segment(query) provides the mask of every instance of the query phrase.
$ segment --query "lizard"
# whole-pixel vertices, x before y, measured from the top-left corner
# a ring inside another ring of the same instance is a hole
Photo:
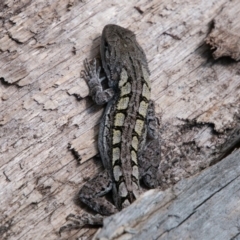
[[[155,115],[155,110],[154,103],[150,98],[151,88],[149,78],[150,74],[145,54],[142,48],[137,41],[134,33],[128,29],[116,25],[110,24],[105,26],[102,33],[100,49],[102,66],[108,81],[108,88],[103,90],[102,81],[100,77],[101,66],[97,67],[95,58],[91,64],[86,58],[84,62],[85,69],[82,76],[87,83],[93,100],[96,104],[101,105],[107,104],[100,123],[98,139],[98,147],[104,170],[84,185],[79,192],[79,199],[97,213],[94,217],[87,214],[83,216],[76,216],[71,214],[67,217],[75,222],[74,223],[61,227],[60,232],[66,228],[79,228],[85,225],[102,225],[104,217],[111,215],[126,207],[139,197],[141,192],[140,183],[140,179],[149,188],[156,188],[158,185],[158,168],[160,161],[159,121]],[[112,193],[113,203],[102,197],[111,191]]]

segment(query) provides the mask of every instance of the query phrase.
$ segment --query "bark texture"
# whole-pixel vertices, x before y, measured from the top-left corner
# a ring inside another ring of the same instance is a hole
[[[122,240],[133,239],[155,239],[164,240],[187,239],[201,240],[204,239],[216,239],[220,240],[233,239],[237,240],[240,236],[240,223],[239,219],[240,207],[240,167],[239,163],[240,155],[240,149],[212,167],[202,172],[198,176],[179,181],[176,185],[163,192],[158,190],[151,190],[145,193],[135,202],[130,206],[119,213],[105,219],[103,228],[94,239],[109,239],[113,240],[117,239]]]
[[[59,228],[66,223],[65,218],[69,213],[83,214],[85,210],[83,205],[78,203],[77,196],[79,190],[87,180],[102,170],[101,162],[93,158],[98,152],[96,142],[99,123],[103,108],[95,105],[88,96],[88,87],[80,75],[84,59],[98,56],[101,31],[106,24],[113,23],[130,29],[136,33],[139,42],[145,51],[149,64],[152,86],[152,98],[156,104],[156,113],[161,119],[161,129],[162,159],[159,171],[162,179],[161,190],[168,189],[181,180],[193,176],[219,161],[240,144],[240,63],[228,58],[213,59],[209,45],[205,42],[210,32],[215,29],[224,13],[224,19],[240,23],[240,5],[238,1],[218,0],[157,0],[109,1],[51,0],[21,1],[7,0],[0,2],[0,222],[0,234],[3,239],[90,239],[97,229],[86,228],[76,231],[66,232],[60,237],[58,233]],[[213,30],[213,20],[216,24]]]
[[[236,60],[236,61],[240,60],[240,23],[238,17],[237,17],[240,13],[240,6],[239,8],[240,3],[236,1],[231,1],[227,8],[223,8],[223,11],[213,20],[214,28],[206,39],[206,43],[212,46],[213,51],[214,49],[213,56],[216,60],[221,57],[228,56]]]

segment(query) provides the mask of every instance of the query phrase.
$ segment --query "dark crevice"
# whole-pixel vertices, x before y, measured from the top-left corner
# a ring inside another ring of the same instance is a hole
[[[1,77],[0,79],[0,83],[4,86],[9,87],[11,84],[12,86],[12,84],[6,81],[5,78]]]
[[[236,240],[237,237],[240,236],[240,232],[239,232],[229,240]]]
[[[227,135],[233,139],[230,139],[226,140],[224,144],[222,145],[219,156],[211,161],[209,165],[210,166],[214,165],[215,164],[228,156],[236,149],[239,149],[240,147],[240,127],[236,128],[234,128],[231,132],[227,133],[229,134]],[[230,142],[231,144],[231,145],[229,144]]]
[[[186,122],[186,124],[181,126],[180,130],[187,131],[185,130],[191,129],[195,127],[196,128],[202,128],[204,126],[209,127],[212,131],[213,134],[217,135],[221,135],[221,133],[219,133],[214,129],[215,127],[214,123],[208,122],[198,122],[195,120],[200,116],[197,116],[196,119],[190,120],[189,119],[185,119],[177,118],[181,121]]]
[[[72,148],[71,143],[70,145],[69,143],[68,148],[72,153],[74,157],[75,157],[79,164],[81,163],[82,157],[81,156],[76,149]]]
[[[164,234],[169,232],[174,229],[178,227],[188,220],[193,214],[195,214],[196,211],[195,210],[184,219],[176,226],[169,229],[165,231],[160,235],[155,239],[157,239],[163,236]]]
[[[8,34],[9,38],[14,41],[18,44],[22,44],[24,43],[18,40],[18,39],[13,37],[9,32]]]

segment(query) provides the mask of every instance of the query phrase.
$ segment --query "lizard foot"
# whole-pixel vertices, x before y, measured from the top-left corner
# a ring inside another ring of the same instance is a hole
[[[96,226],[100,226],[103,224],[103,220],[104,218],[102,215],[98,214],[94,215],[88,214],[83,214],[82,216],[78,216],[73,214],[69,214],[66,218],[67,221],[72,221],[72,223],[62,226],[59,230],[59,234],[61,237],[61,233],[65,231],[69,231],[75,229],[80,229],[85,226],[88,225]]]

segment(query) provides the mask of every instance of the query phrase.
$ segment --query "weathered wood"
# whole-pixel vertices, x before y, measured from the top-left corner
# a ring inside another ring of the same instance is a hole
[[[146,53],[151,73],[152,91],[152,98],[156,103],[156,112],[161,119],[162,157],[160,169],[163,190],[170,187],[181,179],[192,176],[218,161],[236,146],[240,140],[239,106],[240,102],[239,62],[226,59],[220,59],[216,61],[212,58],[209,46],[204,42],[212,27],[212,21],[227,8],[229,14],[239,8],[237,1],[217,0],[177,1],[173,0],[93,1],[52,0],[20,1],[9,0],[0,2],[0,160],[0,232],[3,239],[59,239],[58,230],[65,223],[65,217],[70,213],[82,214],[84,209],[74,202],[79,190],[86,180],[102,170],[101,163],[92,159],[97,153],[96,142],[98,124],[103,108],[94,105],[88,95],[87,85],[80,77],[80,71],[83,67],[83,61],[86,57],[90,59],[98,55],[101,30],[106,24],[114,23],[130,29],[136,33],[139,42]],[[78,231],[65,232],[60,239],[74,239],[78,237],[90,238],[97,230],[90,228],[85,228]],[[81,161],[80,165],[68,147]],[[240,14],[234,16],[239,23]]]
[[[212,49],[214,49],[213,56],[216,59],[221,58],[219,57],[229,56],[237,61],[240,60],[240,23],[236,17],[240,14],[240,3],[237,1],[231,1],[228,5],[228,7],[223,9],[223,10],[214,20],[214,28],[206,39],[206,43],[212,46]]]
[[[151,190],[145,193],[135,202],[130,206],[119,213],[109,217],[104,220],[104,226],[94,239],[112,239],[110,240],[145,239],[173,240],[178,239],[192,239],[196,240],[209,239],[223,240],[230,239],[239,239],[240,235],[239,217],[240,215],[240,166],[239,162],[240,156],[240,149],[217,164],[198,175],[198,176],[183,180],[179,182],[174,186],[165,191]]]

